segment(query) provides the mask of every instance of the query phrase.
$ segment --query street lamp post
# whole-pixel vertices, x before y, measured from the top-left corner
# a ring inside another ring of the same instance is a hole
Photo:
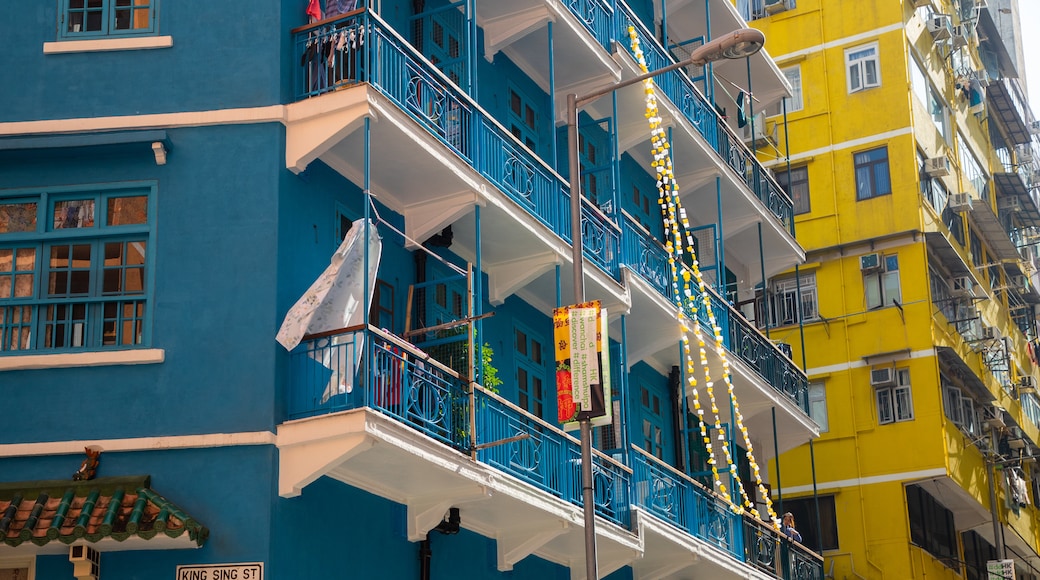
[[[567,113],[572,249],[574,285],[574,304],[584,302],[583,242],[581,212],[581,183],[577,126],[578,108],[610,93],[668,72],[690,65],[700,66],[722,59],[736,59],[751,56],[760,50],[765,40],[762,32],[755,29],[746,28],[733,31],[702,45],[692,52],[688,59],[636,77],[616,83],[580,97],[573,93],[567,95]],[[586,557],[586,575],[589,580],[598,580],[596,550],[594,490],[593,483],[591,432],[591,418],[583,414],[580,418],[581,467]]]

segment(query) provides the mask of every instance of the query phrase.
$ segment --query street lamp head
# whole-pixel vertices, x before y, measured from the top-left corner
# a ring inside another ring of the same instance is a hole
[[[698,66],[703,66],[708,63],[723,59],[737,59],[750,56],[758,52],[762,47],[765,41],[764,35],[761,31],[751,28],[745,28],[736,30],[714,39],[695,49],[688,59],[691,64]]]

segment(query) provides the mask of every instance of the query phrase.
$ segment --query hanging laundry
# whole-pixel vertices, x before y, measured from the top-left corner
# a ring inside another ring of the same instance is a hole
[[[746,104],[749,100],[748,96],[742,89],[738,94],[736,99],[737,115],[737,122],[738,128],[744,128],[748,123],[748,119],[746,109]]]
[[[309,2],[305,12],[309,18],[311,23],[315,22],[323,18],[321,8],[318,0],[309,0]]]
[[[360,4],[359,0],[326,0],[326,16],[331,17],[350,12],[356,10]]]

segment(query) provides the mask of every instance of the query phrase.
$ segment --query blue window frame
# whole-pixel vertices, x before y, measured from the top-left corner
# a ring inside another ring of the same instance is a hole
[[[60,0],[59,27],[59,38],[67,40],[154,34],[156,30],[156,15],[158,0]]]
[[[892,193],[887,152],[887,147],[878,148],[854,154],[855,175],[857,200],[862,200]]]
[[[102,186],[25,191],[12,194],[0,192],[0,355],[20,351],[71,351],[138,347],[150,343],[151,248],[150,233],[154,215],[154,184],[130,184],[117,186]]]
[[[524,327],[517,325],[514,327],[516,375],[518,390],[518,405],[539,418],[545,418],[546,406],[546,373],[544,340]]]

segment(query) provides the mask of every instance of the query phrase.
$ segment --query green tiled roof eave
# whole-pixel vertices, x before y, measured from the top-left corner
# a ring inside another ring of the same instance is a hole
[[[170,538],[178,538],[187,533],[191,543],[201,547],[208,538],[209,530],[175,504],[151,489],[149,476],[103,478],[87,481],[60,480],[0,483],[0,542],[13,548],[27,542],[41,547],[53,541],[69,544],[82,540],[94,543],[106,538],[121,542],[135,536],[147,541],[160,533]]]

